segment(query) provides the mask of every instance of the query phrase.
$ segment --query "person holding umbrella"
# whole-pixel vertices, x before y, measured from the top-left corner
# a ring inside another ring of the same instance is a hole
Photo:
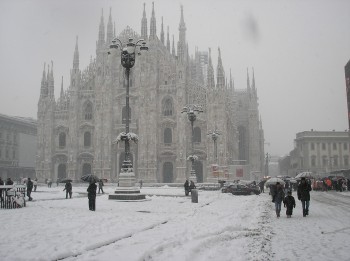
[[[303,177],[302,176],[301,181],[298,187],[297,194],[299,200],[301,200],[302,204],[303,213],[303,217],[306,217],[309,213],[310,194],[311,189],[311,185],[307,182],[306,181],[305,177]]]
[[[64,187],[63,191],[66,191],[66,199],[68,199],[68,193],[71,199],[72,197],[72,185],[70,180],[67,180],[66,184],[65,185],[65,189]]]
[[[278,218],[280,217],[281,205],[284,198],[284,191],[280,183],[281,182],[276,182],[275,190],[272,192],[273,202],[275,203],[275,207],[276,215]]]
[[[30,178],[28,178],[27,183],[27,195],[29,199],[29,201],[32,201],[31,193],[33,188],[33,183]]]
[[[96,180],[92,179],[90,180],[90,184],[87,190],[88,194],[89,204],[89,210],[94,211],[95,211],[96,195],[97,185],[96,187],[95,181]]]

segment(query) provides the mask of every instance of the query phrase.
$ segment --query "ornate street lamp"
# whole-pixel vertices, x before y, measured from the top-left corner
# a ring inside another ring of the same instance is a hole
[[[214,161],[217,165],[218,164],[217,151],[217,140],[219,136],[220,135],[221,135],[220,131],[216,128],[216,125],[215,128],[212,132],[211,129],[207,135],[211,137],[213,141],[214,145]]]
[[[127,82],[126,87],[126,117],[125,132],[120,133],[117,138],[117,142],[124,141],[125,145],[125,158],[123,162],[121,171],[119,179],[119,186],[124,187],[133,187],[134,185],[135,175],[133,171],[133,167],[130,158],[130,142],[131,140],[137,143],[139,137],[135,134],[130,132],[129,127],[130,116],[129,99],[129,92],[130,82],[129,78],[130,74],[130,69],[134,66],[136,58],[136,53],[141,56],[141,51],[148,51],[148,48],[144,39],[140,39],[135,43],[132,38],[129,38],[128,42],[124,44],[117,38],[114,38],[110,47],[110,51],[107,53],[110,54],[114,51],[120,49],[121,51],[121,64],[125,69],[125,73]]]
[[[200,105],[196,105],[192,104],[190,105],[186,105],[181,112],[182,113],[187,113],[188,118],[191,123],[192,136],[191,143],[191,153],[193,153],[186,158],[192,162],[191,166],[190,179],[194,181],[196,181],[196,175],[194,167],[194,162],[199,159],[197,158],[199,157],[194,154],[194,129],[193,127],[195,119],[196,121],[197,114],[203,112],[202,108]]]

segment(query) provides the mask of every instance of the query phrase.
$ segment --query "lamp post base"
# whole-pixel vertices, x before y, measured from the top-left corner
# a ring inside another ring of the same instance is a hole
[[[193,183],[197,183],[197,179],[196,175],[195,170],[192,169],[190,173],[190,175],[189,180],[195,182]]]
[[[135,175],[132,169],[132,168],[128,169],[123,169],[121,173],[120,174],[119,181],[119,185],[116,189],[114,193],[115,194],[109,195],[109,199],[111,200],[132,201],[144,200],[146,199],[145,195],[140,193],[140,189],[136,187],[135,186]]]

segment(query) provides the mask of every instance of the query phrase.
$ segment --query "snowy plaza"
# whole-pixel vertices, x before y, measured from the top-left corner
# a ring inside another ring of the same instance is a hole
[[[310,215],[303,219],[300,200],[298,202],[291,219],[287,219],[283,208],[281,218],[277,219],[274,213],[274,206],[267,190],[259,195],[237,196],[219,191],[199,191],[199,203],[191,203],[191,197],[185,197],[183,187],[145,187],[140,190],[146,195],[146,200],[139,202],[122,202],[108,199],[108,194],[114,193],[116,184],[106,184],[104,193],[97,196],[95,212],[88,210],[88,200],[85,193],[87,184],[73,184],[73,199],[66,199],[62,184],[49,188],[43,185],[38,187],[37,191],[32,193],[34,201],[28,202],[25,208],[0,210],[1,233],[0,238],[0,254],[1,260],[126,260],[287,260],[349,260],[350,214],[349,192],[311,192]]]

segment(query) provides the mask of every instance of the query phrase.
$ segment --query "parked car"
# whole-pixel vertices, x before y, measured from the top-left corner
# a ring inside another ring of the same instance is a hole
[[[222,189],[222,193],[231,193],[234,195],[259,195],[260,193],[260,189],[257,187],[249,187],[245,185],[239,184],[232,184]]]

